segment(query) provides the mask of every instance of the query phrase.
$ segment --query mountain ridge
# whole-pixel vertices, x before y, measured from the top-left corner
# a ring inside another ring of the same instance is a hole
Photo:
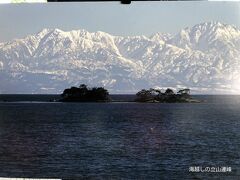
[[[35,34],[29,35],[24,38],[12,40],[11,42],[0,43],[0,72],[2,83],[0,86],[0,93],[59,93],[66,87],[77,85],[81,83],[85,83],[91,86],[103,86],[110,90],[111,93],[133,93],[142,88],[157,87],[172,87],[176,88],[187,87],[192,89],[196,93],[237,93],[240,89],[240,31],[237,27],[217,22],[201,23],[189,28],[185,28],[178,33],[174,35],[158,32],[150,36],[115,36],[101,31],[93,32],[89,32],[84,29],[69,31],[66,32],[59,29],[44,29]]]

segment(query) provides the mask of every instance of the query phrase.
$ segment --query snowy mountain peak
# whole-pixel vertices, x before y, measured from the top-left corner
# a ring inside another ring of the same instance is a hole
[[[150,39],[151,39],[155,41],[167,41],[172,38],[172,35],[168,33],[164,33],[158,32],[156,33],[151,36],[150,35]]]
[[[55,29],[51,28],[53,29],[49,28],[45,28],[43,29],[36,34],[38,36],[41,38],[42,38],[46,35],[50,33],[55,33],[53,32],[58,33],[63,32],[61,30],[56,28]],[[34,34],[33,36],[35,36]]]
[[[228,49],[228,46],[237,46],[237,44],[239,40],[240,34],[240,30],[234,26],[229,25],[218,22],[204,22],[206,23],[201,23],[194,26],[190,28],[188,27],[182,30],[176,35],[171,39],[170,38],[169,43],[184,48],[189,47],[196,50],[203,51],[211,51],[215,49],[217,46],[217,50],[218,49],[222,47]],[[232,42],[234,43],[236,44],[232,44]]]
[[[193,26],[191,29],[191,31],[196,31],[198,30],[202,32],[203,33],[216,33],[214,34],[221,33],[226,33],[224,34],[228,33],[233,34],[231,33],[239,32],[239,29],[235,26],[230,25],[221,23],[219,22],[205,22],[207,23],[203,23]]]

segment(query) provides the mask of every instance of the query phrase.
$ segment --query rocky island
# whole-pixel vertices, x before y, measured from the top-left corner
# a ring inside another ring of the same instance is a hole
[[[58,100],[61,102],[109,102],[110,100],[109,94],[108,90],[107,90],[102,87],[96,87],[90,88],[86,86],[88,85],[82,84],[78,87],[72,87],[68,89],[65,89],[61,95],[62,99]]]
[[[173,90],[169,88],[166,89],[165,92],[160,91],[162,90],[150,88],[151,89],[147,90],[143,89],[136,94],[137,98],[134,100],[137,102],[142,102],[161,103],[186,103],[201,102],[197,100],[192,98],[190,95],[190,89],[182,89],[180,90],[175,94]]]

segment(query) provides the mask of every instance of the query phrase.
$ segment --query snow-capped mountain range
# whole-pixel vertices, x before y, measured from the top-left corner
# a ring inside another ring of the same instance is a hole
[[[158,87],[160,88],[171,87],[176,89],[184,87],[188,87],[195,93],[240,93],[240,29],[234,26],[215,22],[208,22],[195,25],[190,28],[185,28],[175,35],[163,33],[156,33],[149,37],[143,36],[129,36],[127,37],[115,36],[100,31],[91,33],[83,29],[66,32],[59,29],[44,29],[36,34],[30,35],[22,39],[18,39],[8,42],[0,43],[0,93],[61,93],[63,89],[72,86],[78,86],[83,83],[93,86],[104,86],[112,93],[134,93],[143,88]]]

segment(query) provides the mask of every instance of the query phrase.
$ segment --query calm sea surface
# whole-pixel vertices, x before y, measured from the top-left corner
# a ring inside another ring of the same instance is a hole
[[[59,103],[39,102],[43,96],[36,102],[24,102],[23,94],[18,102],[0,102],[0,177],[40,177],[44,178],[54,177],[78,179],[82,178],[105,179],[202,179],[210,178],[240,179],[240,96],[197,96],[203,103],[183,103],[163,104],[141,103]],[[231,172],[224,173],[196,172],[189,172],[190,166],[215,167],[231,167]],[[5,96],[0,96],[0,100],[11,101]],[[18,97],[11,95],[12,101]]]

